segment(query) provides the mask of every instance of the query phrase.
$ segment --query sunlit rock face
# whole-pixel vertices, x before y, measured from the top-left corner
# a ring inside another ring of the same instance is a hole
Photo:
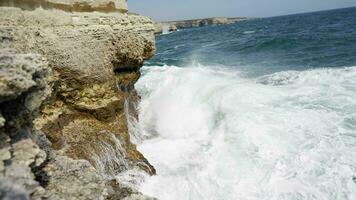
[[[75,12],[91,12],[95,11],[104,12],[120,12],[125,13],[128,11],[127,4],[127,0],[4,0],[0,2],[0,6],[10,6],[19,7],[19,8],[32,10],[41,7],[45,9],[58,9],[66,11]]]
[[[169,32],[174,32],[180,29],[185,29],[190,28],[207,26],[212,25],[219,25],[230,24],[239,22],[244,21],[248,18],[244,17],[237,17],[233,18],[219,17],[213,17],[213,18],[193,19],[190,20],[172,21],[161,22],[155,23],[155,33],[158,34]]]
[[[114,180],[116,175],[131,170],[141,171],[150,175],[155,174],[155,170],[130,140],[128,129],[127,118],[137,116],[135,106],[139,98],[133,86],[140,76],[139,70],[145,60],[153,56],[155,51],[154,34],[154,25],[149,18],[136,15],[123,14],[127,8],[126,1],[118,0],[47,0],[1,1],[0,14],[0,127],[0,179],[8,181],[0,183],[0,194],[8,195],[13,194],[25,199],[29,198],[36,199],[42,198],[59,199],[117,199],[143,196],[138,192]],[[8,196],[9,200],[16,197]]]

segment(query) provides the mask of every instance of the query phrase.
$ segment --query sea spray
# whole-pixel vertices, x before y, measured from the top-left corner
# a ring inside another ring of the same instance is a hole
[[[356,136],[355,132],[356,120],[356,67],[331,69],[321,69],[302,71],[285,71],[254,78],[242,77],[238,71],[234,73],[209,67],[190,67],[186,68],[170,67],[150,67],[143,68],[143,76],[136,86],[143,100],[140,105],[139,126],[143,134],[148,138],[138,147],[156,168],[158,175],[147,179],[141,186],[142,192],[164,200],[185,199],[340,199],[356,199],[356,185],[353,180],[356,172]]]
[[[128,129],[129,133],[131,142],[132,142],[135,144],[142,142],[142,133],[141,135],[140,130],[138,127],[137,110],[137,106],[135,102],[129,97],[125,97],[124,107],[125,111],[126,121],[127,119]]]
[[[254,19],[234,24],[187,29],[175,33],[156,37],[157,53],[151,60],[145,62],[146,67],[141,70],[143,75],[136,85],[142,100],[139,106],[139,121],[135,126],[137,135],[143,140],[138,146],[140,150],[157,169],[157,176],[148,178],[140,187],[142,191],[163,200],[197,200],[205,199],[212,200],[275,200],[301,200],[324,199],[343,200],[356,199],[356,101],[356,63],[356,7],[337,10],[267,18]]]
[[[91,157],[94,162],[95,167],[100,171],[102,175],[111,177],[115,177],[120,172],[125,171],[129,169],[129,164],[127,160],[125,158],[127,153],[125,149],[123,147],[120,140],[115,136],[116,135],[111,134],[110,139],[110,141],[97,141],[97,143],[98,147],[97,152],[93,152],[92,157]]]

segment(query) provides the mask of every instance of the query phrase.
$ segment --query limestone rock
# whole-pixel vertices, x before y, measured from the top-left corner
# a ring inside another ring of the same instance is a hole
[[[32,164],[35,168],[41,165],[46,159],[46,155],[44,151],[39,148],[37,144],[36,144],[30,139],[24,139],[20,141],[15,143],[14,143],[12,147],[13,149],[12,159],[12,163],[21,164],[28,166]]]
[[[113,174],[102,175],[108,171],[94,168],[87,160],[74,160],[65,156],[56,155],[51,149],[46,152],[39,147],[35,142],[39,143],[43,143],[40,133],[32,129],[32,120],[36,115],[37,111],[43,100],[48,94],[47,76],[48,76],[46,62],[37,55],[27,54],[19,54],[14,51],[10,51],[0,54],[1,66],[7,66],[1,71],[5,76],[9,72],[22,75],[21,78],[11,79],[17,77],[12,75],[3,80],[6,90],[2,90],[0,108],[2,122],[0,136],[0,197],[3,199],[41,199],[45,198],[50,199],[120,199],[128,197],[132,195],[139,197],[146,197],[138,192],[130,188],[119,186],[113,187],[109,180],[115,175]],[[102,132],[103,138],[110,137],[112,144],[88,134],[88,141],[91,141],[90,147],[95,148],[99,151],[104,151],[103,155],[98,155],[99,163],[105,166],[110,166],[114,169],[118,163],[115,159],[121,159],[121,164],[127,167],[119,170],[125,170],[130,167],[130,161],[125,161],[125,157],[128,153],[126,149],[121,146],[121,141],[111,134],[106,136]],[[148,166],[149,164],[140,153],[133,149],[132,151],[142,157],[144,165]],[[16,86],[19,85],[25,87],[10,87],[9,82],[14,82]],[[77,135],[88,133],[87,130],[77,131]],[[90,125],[84,124],[79,129],[88,126],[90,131]],[[30,102],[34,100],[40,102],[35,104]],[[104,122],[101,129],[106,129]],[[21,72],[27,69],[28,74]],[[77,150],[81,147],[86,147],[84,143]],[[139,158],[135,157],[137,164]],[[30,74],[36,71],[36,75]],[[31,83],[30,85],[21,83]],[[28,104],[35,105],[29,107]],[[107,145],[101,149],[102,145]],[[74,134],[70,137],[76,137]],[[40,60],[44,62],[36,62]],[[105,152],[108,148],[109,152]]]
[[[110,200],[125,199],[132,199],[154,200],[154,198],[150,198],[131,188],[118,183],[114,180],[106,180],[88,161],[82,160],[73,160],[69,158],[61,156],[57,156],[54,161],[46,166],[44,170],[48,176],[48,184],[46,187],[47,197],[50,199],[77,200],[84,199],[82,200],[91,199],[106,199]]]
[[[104,199],[108,196],[107,189],[105,185],[105,181],[97,172],[89,162],[82,160],[74,160],[60,156],[55,157],[55,161],[47,165],[44,170],[48,177],[48,182],[46,188],[49,199],[69,199],[67,200],[76,199]]]
[[[0,54],[0,103],[10,99],[13,99],[37,85],[36,81],[33,77],[45,70],[44,63],[39,56],[28,54],[17,54],[16,56],[11,52],[6,52],[2,51]]]
[[[0,50],[0,110],[2,121],[4,128],[0,129],[2,134],[4,131],[8,132],[10,137],[14,137],[19,134],[24,135],[23,133],[28,132],[27,128],[33,119],[35,113],[40,106],[42,101],[49,95],[50,91],[49,87],[46,82],[46,78],[50,70],[49,69],[45,60],[41,56],[32,54],[20,54],[16,53],[12,50]]]
[[[0,178],[0,196],[2,200],[27,200],[29,199],[29,195],[27,191],[21,186],[14,183],[6,179],[2,178]]]
[[[0,178],[4,177],[7,181],[0,185],[0,193],[5,190],[5,197],[11,191],[25,199],[119,199],[132,197],[143,198],[142,194],[118,183],[115,187],[110,183],[114,176],[131,169],[137,169],[151,175],[155,174],[155,170],[130,140],[127,122],[127,118],[137,116],[134,104],[139,99],[133,86],[140,76],[139,70],[144,61],[155,53],[154,38],[154,26],[150,18],[116,12],[121,7],[118,3],[127,3],[121,0],[31,0],[27,1],[15,0],[13,1],[2,1],[0,5],[16,6],[21,8],[7,7],[0,7],[0,153]],[[101,9],[103,5],[110,5],[110,8]],[[36,9],[39,5],[44,9]]]
[[[10,139],[8,136],[3,133],[1,134],[0,135],[0,173],[4,173],[3,172],[5,169],[5,161],[10,159],[11,158],[10,145],[9,143]]]
[[[33,136],[31,132],[32,126],[32,122],[42,102],[49,93],[49,88],[45,80],[49,72],[46,62],[41,56],[32,54],[19,54],[12,50],[2,50],[0,52],[0,110],[3,126],[0,130],[0,179],[2,179],[0,186],[0,192],[2,197],[10,199],[27,199],[33,194],[43,190],[32,171],[33,167],[39,167],[46,159],[46,155],[31,138]]]
[[[184,29],[189,28],[206,26],[211,25],[219,25],[235,23],[247,20],[247,18],[245,17],[225,18],[227,17],[214,17],[212,18],[194,19],[190,20],[172,21],[170,21],[155,23],[155,26],[156,34],[162,33],[162,32],[164,28],[168,28],[167,30],[171,31],[175,31],[179,29]]]
[[[157,35],[163,33],[163,24],[161,23],[155,23],[155,34]]]
[[[156,200],[158,199],[154,198],[142,195],[143,194],[135,194],[131,195],[127,197],[123,198],[123,200]]]
[[[151,57],[154,53],[154,27],[152,22],[149,18],[133,15],[94,13],[69,13],[61,11],[50,10],[22,11],[16,8],[0,8],[0,32],[9,42],[2,45],[8,48],[13,48],[20,52],[27,53],[37,53],[45,56],[56,76],[52,78],[53,91],[49,101],[43,106],[42,115],[35,121],[36,128],[43,130],[52,143],[55,150],[76,159],[86,159],[95,165],[92,154],[101,154],[99,148],[95,147],[95,140],[111,144],[111,135],[119,138],[126,151],[124,158],[133,164],[136,160],[140,163],[145,160],[130,141],[127,128],[127,121],[124,108],[125,101],[133,98],[134,84],[140,75],[139,68],[143,65],[143,61]],[[155,170],[145,161],[150,173]]]
[[[111,196],[107,199],[110,200],[122,199],[127,200],[158,200],[155,198],[153,198],[145,195],[136,190],[129,186],[118,182],[113,180],[113,181],[110,182],[111,190],[112,191]]]
[[[174,32],[178,30],[176,25],[172,24],[169,28],[170,33],[171,32]]]
[[[91,12],[95,11],[104,12],[118,12],[127,13],[127,0],[3,0],[0,2],[0,6],[14,6],[19,7],[25,9],[33,9],[41,7],[48,9],[53,8],[73,12]]]

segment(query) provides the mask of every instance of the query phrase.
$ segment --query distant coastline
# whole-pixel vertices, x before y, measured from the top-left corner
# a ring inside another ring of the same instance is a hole
[[[232,18],[222,17],[214,17],[210,18],[194,19],[188,20],[170,21],[156,22],[155,25],[155,34],[159,34],[171,32],[174,32],[180,29],[184,29],[189,28],[206,26],[211,25],[215,25],[230,24],[239,22],[244,21],[248,19],[247,17],[236,17]]]

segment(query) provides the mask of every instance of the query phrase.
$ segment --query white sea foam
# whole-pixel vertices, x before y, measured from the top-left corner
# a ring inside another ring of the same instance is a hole
[[[242,33],[247,34],[252,34],[256,32],[254,31],[245,31]]]
[[[282,199],[356,199],[356,183],[352,180],[356,173],[356,68],[322,69],[298,72],[288,71],[252,79],[243,78],[236,72],[207,68],[183,68],[167,67],[147,67],[143,69],[143,76],[136,86],[142,98],[140,106],[140,121],[136,126],[140,133],[142,142],[138,147],[156,168],[158,175],[147,179],[140,186],[141,191],[164,200],[191,200]]]

